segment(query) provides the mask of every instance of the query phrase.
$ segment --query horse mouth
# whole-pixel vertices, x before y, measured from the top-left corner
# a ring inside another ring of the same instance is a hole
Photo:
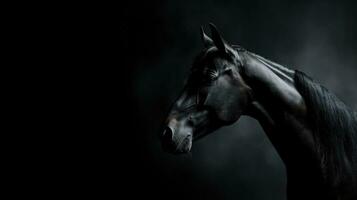
[[[173,141],[168,143],[163,143],[162,145],[164,150],[169,153],[176,154],[183,154],[188,153],[191,151],[192,145],[192,136],[188,135],[190,136],[187,136],[181,140],[180,140],[177,142]]]
[[[191,136],[187,136],[181,143],[182,144],[179,144],[177,149],[176,150],[177,153],[189,153],[191,151],[192,145],[192,138]]]

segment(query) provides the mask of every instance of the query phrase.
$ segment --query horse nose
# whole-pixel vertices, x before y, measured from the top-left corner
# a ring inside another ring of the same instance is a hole
[[[167,126],[164,130],[162,134],[162,140],[166,142],[171,142],[173,139],[173,132],[172,128],[171,128]]]

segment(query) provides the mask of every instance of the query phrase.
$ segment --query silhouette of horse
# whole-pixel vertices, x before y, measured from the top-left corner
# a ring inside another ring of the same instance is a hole
[[[236,45],[230,45],[223,39],[214,25],[210,24],[212,39],[205,34],[201,27],[201,36],[204,44],[204,48],[194,61],[189,78],[182,93],[173,105],[166,122],[166,126],[161,136],[163,148],[167,151],[173,153],[185,153],[190,151],[192,142],[214,131],[223,126],[236,122],[242,114],[256,119],[261,125],[282,159],[286,167],[287,179],[287,193],[288,199],[323,199],[346,200],[357,199],[357,113],[349,108],[332,93],[300,71],[289,69],[246,50]]]

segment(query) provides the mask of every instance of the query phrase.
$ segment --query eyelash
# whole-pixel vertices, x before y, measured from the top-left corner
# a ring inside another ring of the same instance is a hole
[[[207,69],[205,73],[205,77],[209,79],[210,80],[215,80],[218,76],[218,72],[216,70],[208,69]]]

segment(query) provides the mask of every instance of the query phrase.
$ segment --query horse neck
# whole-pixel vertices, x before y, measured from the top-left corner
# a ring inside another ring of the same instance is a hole
[[[306,199],[306,194],[310,194],[311,199],[329,199],[338,193],[330,189],[336,187],[335,183],[326,181],[324,174],[323,158],[317,151],[312,129],[309,125],[306,109],[305,101],[295,87],[295,72],[252,53],[247,52],[242,55],[245,59],[242,71],[242,77],[252,89],[253,93],[253,102],[246,114],[258,120],[270,140],[285,164],[288,182],[288,196],[296,198],[293,199]],[[350,192],[344,192],[352,195],[354,200],[357,195],[355,191],[355,185],[354,184],[343,186],[338,190]],[[350,181],[349,173],[346,180]]]
[[[294,85],[294,71],[254,54],[249,52],[245,52],[243,57],[245,58],[243,73],[243,78],[252,89],[253,93],[253,103],[247,114],[248,115],[258,120],[262,127],[284,162],[288,172],[296,166],[305,167],[309,170],[313,171],[318,170],[319,159],[314,148],[312,132],[309,129],[305,120],[305,113],[306,111],[303,98],[296,89]],[[300,162],[309,161],[305,166]]]

